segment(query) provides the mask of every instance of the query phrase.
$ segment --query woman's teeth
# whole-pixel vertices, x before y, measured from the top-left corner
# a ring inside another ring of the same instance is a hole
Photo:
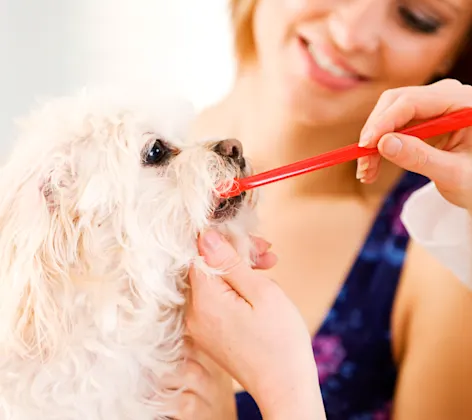
[[[311,56],[320,68],[330,73],[334,76],[338,77],[359,78],[356,74],[351,73],[333,63],[331,59],[325,54],[321,51],[316,49],[312,44],[308,44],[307,47],[309,52]]]

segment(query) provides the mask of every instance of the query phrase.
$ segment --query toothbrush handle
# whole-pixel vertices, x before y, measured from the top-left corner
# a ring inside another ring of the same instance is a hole
[[[359,147],[356,143],[348,146],[278,168],[245,178],[241,179],[236,179],[230,191],[224,194],[225,198],[238,195],[242,192],[254,188],[310,172],[357,159],[361,157],[371,155],[377,153],[377,148],[365,148]],[[459,130],[467,127],[472,126],[472,107],[458,111],[401,130],[400,129],[399,133],[417,137],[423,140],[436,136]]]

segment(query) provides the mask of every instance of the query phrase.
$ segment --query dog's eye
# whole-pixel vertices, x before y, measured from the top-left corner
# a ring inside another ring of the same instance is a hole
[[[166,161],[170,154],[170,150],[165,146],[161,140],[157,139],[149,150],[143,162],[147,165],[157,165],[161,164]]]

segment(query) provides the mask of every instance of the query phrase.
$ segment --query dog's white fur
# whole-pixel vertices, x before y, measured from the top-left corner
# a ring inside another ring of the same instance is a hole
[[[161,419],[167,414],[165,406],[170,394],[162,387],[161,378],[174,370],[180,358],[187,269],[193,262],[206,270],[205,264],[198,258],[196,235],[210,225],[216,184],[235,177],[237,171],[212,151],[209,143],[190,143],[185,140],[187,124],[193,113],[180,100],[165,96],[146,102],[84,91],[78,95],[52,100],[37,109],[23,121],[18,141],[12,155],[0,174],[0,420],[78,420]],[[245,202],[235,217],[217,226],[235,241],[241,253],[249,258],[251,245],[248,233],[253,227],[252,206]],[[141,152],[157,136],[182,150],[165,169],[143,168]]]

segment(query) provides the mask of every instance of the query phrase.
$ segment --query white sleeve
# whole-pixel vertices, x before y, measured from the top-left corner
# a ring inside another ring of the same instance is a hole
[[[442,197],[436,188],[435,184],[431,182],[422,188],[414,192],[406,202],[403,208],[401,219],[411,238],[420,244],[426,249],[439,261],[450,270],[463,282],[472,289],[472,222],[468,211],[450,203]]]

